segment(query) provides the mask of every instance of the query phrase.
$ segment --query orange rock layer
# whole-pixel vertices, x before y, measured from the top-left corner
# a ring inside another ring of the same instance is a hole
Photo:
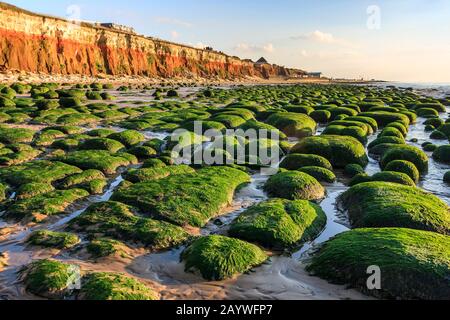
[[[94,76],[99,74],[120,75],[137,75],[151,77],[194,77],[228,79],[235,79],[245,77],[255,77],[266,78],[299,76],[303,71],[267,64],[257,64],[218,52],[204,50],[107,28],[87,23],[75,23],[59,18],[40,15],[0,2],[0,71],[15,70],[53,74],[77,74]]]

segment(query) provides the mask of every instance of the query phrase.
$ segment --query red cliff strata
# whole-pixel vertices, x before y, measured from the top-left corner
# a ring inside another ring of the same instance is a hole
[[[249,76],[263,78],[288,77],[301,75],[303,71],[267,64],[257,64],[218,52],[200,49],[103,27],[83,22],[78,24],[59,18],[40,15],[0,2],[0,71],[15,70],[53,74],[77,74],[94,76],[99,74],[120,75],[136,75],[152,77],[189,77],[196,76],[206,78],[235,79]]]

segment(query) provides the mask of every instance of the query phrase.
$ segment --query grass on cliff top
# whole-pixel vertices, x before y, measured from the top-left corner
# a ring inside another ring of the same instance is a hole
[[[315,275],[338,284],[347,284],[359,289],[367,294],[386,299],[425,299],[432,300],[437,299],[446,300],[450,295],[450,237],[431,232],[408,229],[389,228],[375,229],[357,229],[340,234],[325,243],[313,257],[311,262],[307,269]],[[381,290],[367,290],[367,275],[368,266],[379,266],[381,270]]]
[[[182,258],[185,262],[185,271],[199,271],[202,276],[208,280],[222,280],[233,277],[234,275],[243,273],[258,265],[262,264],[268,257],[261,249],[254,245],[240,240],[217,235],[201,237],[194,241],[182,254]]]
[[[141,212],[160,218],[179,225],[203,226],[211,218],[219,213],[221,209],[230,203],[236,189],[242,185],[250,181],[249,175],[243,171],[228,167],[208,167],[210,168],[199,169],[196,173],[171,175],[157,180],[138,183],[117,191],[113,195],[112,200],[122,202],[139,208]]]

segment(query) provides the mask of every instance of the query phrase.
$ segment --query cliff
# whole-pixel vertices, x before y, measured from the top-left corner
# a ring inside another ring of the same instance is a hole
[[[264,79],[286,77],[294,77],[300,75],[303,71],[267,64],[257,64],[218,52],[200,49],[103,27],[88,23],[74,23],[60,18],[42,15],[26,11],[8,4],[0,2],[0,71],[15,70],[49,74],[76,74],[94,76],[101,74],[118,75],[137,75],[151,77],[200,77],[205,78],[236,79],[246,77],[259,77]]]

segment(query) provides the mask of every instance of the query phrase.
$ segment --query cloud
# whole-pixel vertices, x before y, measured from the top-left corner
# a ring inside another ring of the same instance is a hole
[[[254,53],[260,52],[271,53],[275,51],[275,49],[272,43],[268,43],[263,45],[254,45],[246,43],[241,43],[235,46],[235,50],[237,50],[243,52],[256,52]]]
[[[333,44],[347,46],[352,46],[352,44],[348,41],[336,37],[332,34],[331,33],[323,32],[319,30],[316,30],[310,33],[293,36],[291,36],[290,39],[295,40],[304,40],[311,41],[324,44]]]
[[[160,24],[167,24],[179,26],[189,28],[193,26],[193,24],[189,22],[183,21],[178,19],[167,17],[163,17],[159,16],[161,17],[156,17],[155,16],[154,21]]]

